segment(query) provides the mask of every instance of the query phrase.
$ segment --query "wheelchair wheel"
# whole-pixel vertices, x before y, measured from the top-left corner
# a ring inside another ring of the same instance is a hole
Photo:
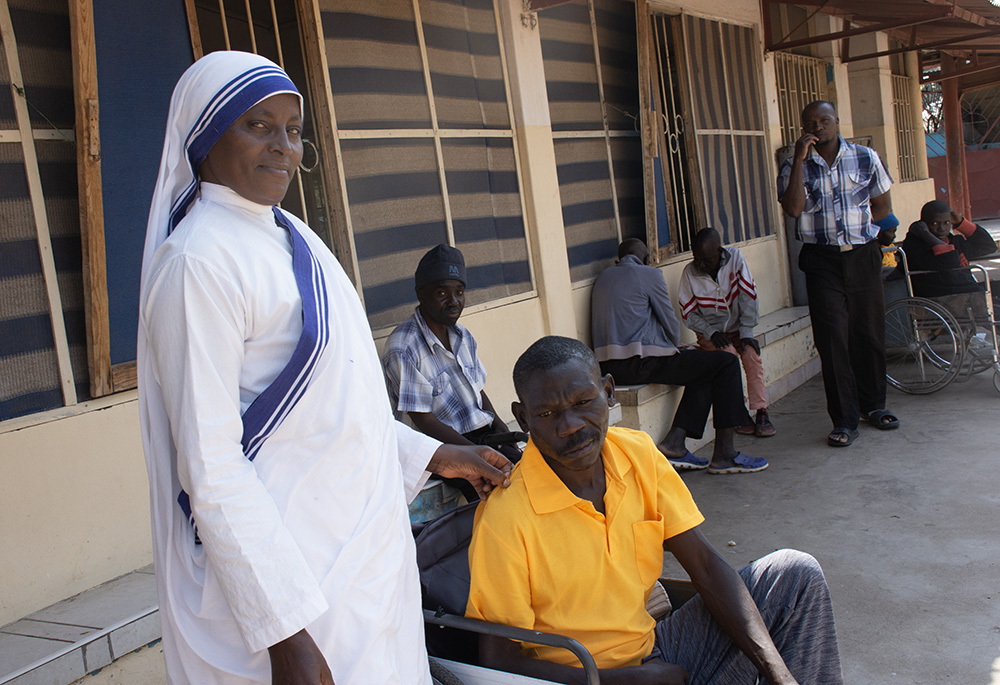
[[[967,377],[978,374],[994,367],[991,333],[981,328],[977,328],[973,333],[966,338],[964,361],[961,374]]]
[[[994,374],[993,382],[996,390],[1000,393],[1000,370],[996,370]]]
[[[887,380],[893,387],[910,394],[928,394],[944,387],[954,379],[961,369],[965,352],[964,341],[960,326],[952,313],[937,303],[923,298],[908,298],[892,302],[886,309],[886,344]]]

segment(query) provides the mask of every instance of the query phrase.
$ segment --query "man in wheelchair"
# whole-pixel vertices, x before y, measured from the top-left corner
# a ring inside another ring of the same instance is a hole
[[[929,272],[913,274],[911,280],[914,296],[935,298],[964,293],[983,292],[984,286],[976,281],[969,270],[956,268],[968,265],[970,261],[997,251],[996,243],[990,234],[983,228],[964,218],[942,201],[935,200],[926,203],[921,210],[920,220],[910,225],[906,238],[900,246],[905,254],[907,267],[910,271]]]
[[[508,489],[496,492],[478,509],[470,551],[471,583],[467,611],[469,617],[565,635],[581,642],[592,654],[604,683],[754,683],[759,676],[770,683],[843,683],[829,591],[819,565],[809,554],[782,549],[735,572],[697,529],[704,519],[681,479],[645,433],[607,426],[614,385],[611,375],[602,376],[592,351],[577,340],[552,336],[537,341],[518,359],[513,372],[518,401],[512,405],[515,418],[531,438]],[[482,665],[558,682],[582,682],[583,674],[572,654],[544,646],[484,635],[479,645]],[[685,567],[699,595],[657,624],[646,611],[646,601],[662,570],[664,547]]]

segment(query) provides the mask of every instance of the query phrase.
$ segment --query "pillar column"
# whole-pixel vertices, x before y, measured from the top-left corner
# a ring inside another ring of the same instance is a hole
[[[554,150],[537,16],[524,10],[521,2],[498,2],[504,48],[509,74],[514,119],[512,123],[521,169],[526,216],[526,229],[536,285],[542,309],[546,333],[577,337],[575,310],[571,305],[573,295]]]
[[[960,101],[957,79],[951,78],[942,81],[943,102],[942,107],[944,118],[948,180],[949,204],[964,216],[968,216],[969,208],[966,201],[966,188],[964,168],[964,140]],[[942,74],[946,76],[955,71],[954,59],[950,55],[942,54]]]

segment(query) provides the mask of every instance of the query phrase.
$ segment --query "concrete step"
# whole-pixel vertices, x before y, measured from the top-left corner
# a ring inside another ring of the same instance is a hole
[[[154,571],[150,565],[45,608],[0,629],[0,685],[67,685],[91,674],[97,673],[118,659],[158,641],[161,637]]]

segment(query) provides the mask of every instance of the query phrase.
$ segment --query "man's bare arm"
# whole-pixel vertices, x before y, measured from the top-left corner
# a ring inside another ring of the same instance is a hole
[[[880,195],[871,198],[871,212],[873,221],[878,221],[889,215],[892,211],[892,206],[890,192],[888,191]]]
[[[324,656],[307,631],[303,629],[286,639],[272,645],[268,649],[270,660],[273,685],[334,685],[333,677]]]
[[[414,412],[412,411],[407,413],[415,428],[422,433],[445,443],[459,445],[470,445],[474,444],[457,431],[442,422],[429,412]]]
[[[754,602],[741,578],[726,561],[706,540],[699,529],[695,528],[667,540],[665,545],[686,570],[710,613],[738,648],[748,657],[768,683],[775,685],[788,685],[796,683],[773,642]]]
[[[803,167],[804,160],[808,157],[810,149],[818,140],[816,136],[806,133],[796,142],[792,165],[784,193],[780,201],[785,213],[792,217],[796,218],[800,216],[805,207],[806,198]]]
[[[444,443],[437,448],[426,469],[445,478],[464,478],[474,486],[481,498],[485,498],[494,487],[508,487],[510,483],[509,476],[512,466],[508,459],[498,452],[486,446],[470,445],[456,445]]]

